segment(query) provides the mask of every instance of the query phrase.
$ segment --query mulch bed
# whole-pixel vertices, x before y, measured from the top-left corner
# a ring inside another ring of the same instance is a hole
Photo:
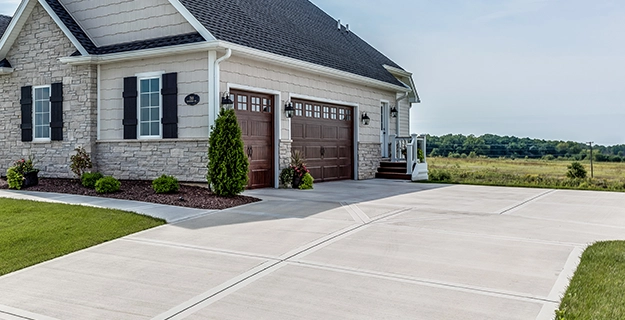
[[[222,197],[212,194],[207,188],[198,186],[193,186],[181,184],[179,192],[174,194],[156,194],[152,188],[151,181],[121,180],[121,191],[109,194],[99,194],[93,189],[84,188],[78,180],[54,178],[40,178],[38,186],[32,186],[22,190],[27,191],[51,192],[101,197],[148,202],[153,203],[186,207],[204,209],[224,209],[255,202],[260,201],[260,199],[246,196]],[[4,179],[0,179],[0,189],[7,189],[8,185]]]

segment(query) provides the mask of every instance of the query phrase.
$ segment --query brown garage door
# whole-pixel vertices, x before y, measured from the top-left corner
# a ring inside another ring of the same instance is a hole
[[[234,107],[236,115],[242,130],[242,136],[244,143],[244,150],[248,156],[250,164],[249,169],[249,179],[248,188],[256,188],[273,187],[274,183],[274,151],[273,147],[274,135],[273,117],[274,107],[274,100],[273,96],[269,95],[243,91],[231,90],[231,98],[234,103]]]
[[[327,181],[353,178],[353,111],[351,107],[341,106],[301,100],[292,100],[295,111],[295,115],[292,120],[292,150],[300,150],[304,154],[308,168],[316,181]]]

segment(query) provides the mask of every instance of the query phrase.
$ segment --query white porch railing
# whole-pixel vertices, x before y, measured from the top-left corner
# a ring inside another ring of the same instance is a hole
[[[409,137],[399,137],[395,135],[391,135],[391,162],[406,162],[407,166],[407,170],[406,174],[412,175],[412,181],[421,180],[428,180],[428,172],[426,158],[426,135],[422,135],[413,134]],[[419,150],[421,150],[422,157],[419,159]]]

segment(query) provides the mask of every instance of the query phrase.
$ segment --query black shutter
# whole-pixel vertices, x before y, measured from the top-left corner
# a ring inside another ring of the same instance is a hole
[[[51,105],[51,117],[50,121],[51,133],[51,140],[56,141],[63,141],[63,90],[62,83],[53,83],[51,86],[51,95],[50,99]]]
[[[178,119],[177,106],[177,73],[170,73],[162,75],[162,87],[161,92],[163,104],[163,108],[162,112],[163,116],[161,120],[163,127],[163,138],[178,138],[178,128],[177,123]]]
[[[124,129],[124,139],[137,139],[137,98],[138,94],[137,89],[137,77],[128,77],[124,79],[123,97],[124,115],[123,123]]]
[[[33,140],[33,135],[32,102],[32,86],[25,86],[21,88],[21,98],[20,102],[21,106],[21,129],[22,141],[26,142]]]

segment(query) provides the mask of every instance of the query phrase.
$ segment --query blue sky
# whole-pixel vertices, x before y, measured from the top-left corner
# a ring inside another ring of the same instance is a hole
[[[381,5],[379,0],[311,0],[332,16],[350,25],[350,29],[407,70],[412,72],[423,102],[413,107],[412,132],[440,135],[448,133],[481,134],[487,133],[559,140],[590,141],[606,145],[625,144],[625,0],[444,0],[402,0],[388,1]],[[19,2],[15,0],[0,0],[0,13],[12,15]]]

